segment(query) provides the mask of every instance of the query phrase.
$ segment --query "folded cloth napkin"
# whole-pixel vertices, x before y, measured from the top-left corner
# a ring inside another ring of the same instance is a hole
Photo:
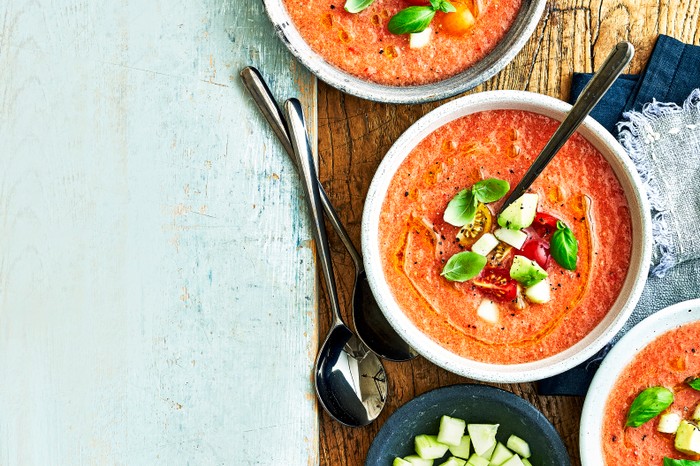
[[[650,275],[639,302],[628,322],[609,345],[588,361],[571,370],[538,383],[538,393],[545,395],[584,395],[597,368],[612,344],[637,323],[654,312],[681,301],[700,297],[700,236],[696,229],[700,227],[700,47],[684,44],[667,36],[660,35],[646,68],[641,75],[623,75],[616,82],[606,96],[592,111],[591,116],[617,137],[636,165],[646,189],[652,207],[653,253]],[[592,74],[575,74],[573,78],[571,100],[575,101]]]

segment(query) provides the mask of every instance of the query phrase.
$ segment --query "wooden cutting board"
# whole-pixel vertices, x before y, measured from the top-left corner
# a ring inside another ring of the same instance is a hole
[[[86,1],[6,0],[0,2],[0,321],[0,464],[4,466],[102,464],[155,465],[274,464],[318,464],[318,419],[310,375],[317,345],[315,265],[303,196],[292,165],[241,86],[238,73],[244,65],[257,65],[270,79],[276,96],[299,96],[308,108],[309,127],[316,128],[315,81],[294,61],[274,34],[260,2],[217,0],[177,2],[161,0]]]

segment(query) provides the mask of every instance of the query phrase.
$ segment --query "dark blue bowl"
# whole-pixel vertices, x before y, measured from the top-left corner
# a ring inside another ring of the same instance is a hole
[[[382,427],[372,443],[365,461],[365,466],[391,466],[395,456],[403,457],[414,453],[414,437],[421,434],[437,434],[441,415],[447,415],[463,419],[470,423],[500,424],[496,439],[505,444],[510,435],[514,434],[523,439],[530,445],[532,453],[530,460],[533,465],[544,466],[571,466],[570,459],[566,449],[558,433],[546,417],[527,401],[511,393],[491,386],[472,384],[461,384],[437,389],[426,393],[406,403],[395,412]],[[435,465],[440,464],[442,460],[436,460]],[[442,461],[449,457],[448,453]]]

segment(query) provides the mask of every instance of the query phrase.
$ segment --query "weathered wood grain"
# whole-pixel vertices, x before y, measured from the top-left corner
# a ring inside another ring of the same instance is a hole
[[[593,71],[601,64],[614,44],[622,39],[630,40],[638,49],[630,71],[638,73],[650,54],[656,37],[660,32],[690,43],[700,44],[700,0],[554,0],[549,3],[534,35],[523,50],[505,70],[472,92],[495,89],[518,89],[538,92],[564,99],[568,96],[572,71]],[[319,142],[321,162],[321,176],[328,192],[354,240],[359,244],[360,226],[363,203],[371,178],[383,156],[397,137],[413,122],[440,103],[411,106],[382,105],[358,99],[319,84]],[[436,367],[422,358],[408,363],[385,363],[390,383],[389,402],[379,421],[365,429],[349,429],[334,422],[323,412],[321,416],[320,464],[324,466],[361,465],[373,438],[387,417],[400,406],[417,395],[436,387],[467,381]],[[519,384],[504,387],[533,402],[553,423],[564,439],[575,465],[580,464],[578,449],[578,427],[582,402],[581,398],[543,397],[537,395],[532,384]],[[346,319],[350,321],[349,294],[352,284],[352,265],[339,241],[333,237],[333,247]],[[320,331],[324,332],[329,318],[322,313]],[[322,301],[321,310],[326,313],[326,303]]]
[[[292,165],[239,83],[238,71],[247,64],[257,65],[270,79],[277,96],[301,96],[315,128],[315,82],[289,55],[274,35],[260,2],[225,0],[170,2],[159,0],[2,0],[0,8],[0,462],[4,466],[101,464],[184,465],[317,464],[318,421],[310,374],[317,346],[315,266],[303,197]]]

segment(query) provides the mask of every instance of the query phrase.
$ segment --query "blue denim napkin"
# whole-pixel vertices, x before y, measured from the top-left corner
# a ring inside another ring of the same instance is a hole
[[[631,111],[641,111],[644,105],[653,101],[673,103],[681,106],[695,89],[700,88],[700,47],[685,44],[665,35],[660,35],[646,68],[641,75],[624,75],[619,78],[602,101],[592,110],[591,115],[615,136],[619,136],[618,122],[625,120],[623,113]],[[664,277],[650,276],[639,302],[626,326],[615,338],[613,342],[588,361],[562,374],[538,382],[538,392],[543,395],[585,395],[594,373],[612,344],[637,322],[654,312],[681,301],[700,297],[700,258],[683,262],[666,271]],[[571,102],[575,100],[593,75],[576,73],[572,79]]]

